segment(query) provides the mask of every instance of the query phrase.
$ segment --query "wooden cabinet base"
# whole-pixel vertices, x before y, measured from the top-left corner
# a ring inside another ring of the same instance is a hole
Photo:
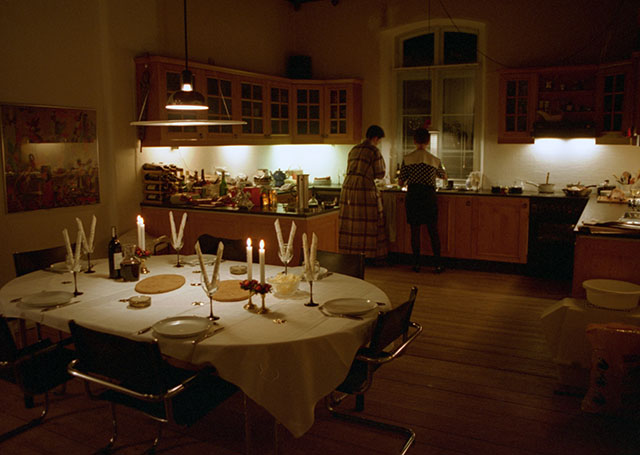
[[[612,238],[582,235],[577,235],[574,256],[574,268],[572,288],[572,297],[577,298],[585,298],[586,294],[582,284],[584,280],[600,278],[620,280],[640,284],[640,239],[618,238]]]
[[[142,215],[145,221],[146,228],[149,233],[156,236],[164,235],[171,236],[169,217],[169,211],[173,212],[174,218],[178,224],[184,212],[188,213],[184,236],[184,246],[181,254],[194,254],[196,241],[201,234],[209,234],[213,236],[231,239],[245,239],[251,236],[254,248],[257,252],[258,241],[264,239],[266,247],[266,262],[270,264],[281,264],[277,255],[278,245],[274,223],[278,215],[256,215],[233,212],[228,213],[215,211],[196,210],[142,206]],[[280,217],[280,222],[286,242],[291,225],[291,220],[295,221],[297,227],[293,250],[294,256],[290,264],[294,266],[300,264],[300,253],[302,246],[302,234],[306,232],[309,239],[314,232],[318,237],[318,248],[327,251],[337,252],[338,210],[306,217]]]

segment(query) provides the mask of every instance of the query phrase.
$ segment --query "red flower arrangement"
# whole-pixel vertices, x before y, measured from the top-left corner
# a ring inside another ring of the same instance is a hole
[[[135,255],[140,258],[146,258],[150,256],[151,254],[152,253],[148,250],[142,250],[138,245],[135,250]]]
[[[260,283],[256,280],[242,280],[240,284],[241,289],[250,291],[250,293],[255,294],[265,294],[271,292],[272,289],[272,285],[267,283],[263,284]]]

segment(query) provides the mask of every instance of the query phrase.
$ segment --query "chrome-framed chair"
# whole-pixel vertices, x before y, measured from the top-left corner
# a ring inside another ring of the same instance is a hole
[[[365,269],[365,257],[364,253],[356,254],[339,253],[322,250],[317,250],[316,255],[316,259],[321,266],[326,268],[329,271],[347,275],[362,279],[364,279]],[[301,257],[301,264],[304,256],[301,250],[300,259]]]
[[[197,240],[199,242],[201,250],[203,254],[216,254],[219,242],[221,241],[224,246],[223,259],[244,262],[246,261],[246,245],[242,239],[230,239],[212,236],[208,234],[201,234]],[[257,253],[257,248],[254,247],[254,260],[258,260]]]
[[[24,395],[25,408],[34,408],[34,396],[39,395],[44,395],[44,408],[39,416],[24,424],[0,435],[0,442],[4,441],[42,423],[47,415],[49,408],[49,397],[48,392],[56,387],[64,384],[71,378],[67,372],[67,365],[75,356],[74,352],[66,347],[71,343],[71,339],[66,339],[57,343],[53,343],[48,339],[41,340],[26,347],[18,348],[13,337],[6,319],[0,315],[0,379],[17,385]]]
[[[333,416],[347,420],[399,433],[405,435],[406,439],[400,454],[404,455],[415,440],[415,433],[411,428],[395,425],[366,418],[355,414],[338,411],[338,406],[347,396],[355,395],[356,401],[354,411],[359,412],[364,411],[364,394],[371,387],[374,373],[379,367],[396,359],[404,353],[409,344],[413,342],[422,331],[422,326],[410,320],[417,293],[417,287],[413,286],[410,292],[409,299],[399,306],[386,312],[380,312],[369,344],[358,351],[345,380],[329,395],[325,401],[326,406]]]
[[[159,349],[157,340],[139,341],[91,329],[80,325],[72,320],[69,324],[78,357],[69,364],[68,370],[71,375],[85,380],[85,388],[90,398],[109,402],[111,407],[113,432],[110,441],[101,451],[108,453],[114,448],[118,433],[116,410],[117,404],[137,410],[158,423],[157,435],[147,453],[155,453],[161,436],[163,423],[173,423],[179,425],[190,426],[237,391],[237,387],[213,374],[212,368],[207,368],[197,371],[188,370],[172,366],[163,359]],[[91,384],[98,385],[102,391],[96,395],[91,389]]]

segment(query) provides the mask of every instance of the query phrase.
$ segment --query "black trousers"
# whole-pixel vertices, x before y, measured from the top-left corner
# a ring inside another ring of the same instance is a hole
[[[441,254],[441,246],[438,229],[438,217],[437,200],[435,188],[426,185],[418,184],[409,184],[406,199],[406,217],[411,229],[411,245],[415,263],[418,263],[421,253],[421,226],[426,225],[429,233],[434,257],[439,261]]]

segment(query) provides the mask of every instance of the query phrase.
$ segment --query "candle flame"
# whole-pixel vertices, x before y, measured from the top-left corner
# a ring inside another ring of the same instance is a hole
[[[137,224],[139,225],[143,225],[144,223],[144,221],[142,217],[140,216],[142,215],[138,215],[137,218]]]
[[[252,243],[251,238],[247,238],[247,243],[246,241],[247,247],[251,247]]]
[[[259,244],[259,248],[262,249],[264,249],[265,243],[264,244],[264,240],[261,239]]]

